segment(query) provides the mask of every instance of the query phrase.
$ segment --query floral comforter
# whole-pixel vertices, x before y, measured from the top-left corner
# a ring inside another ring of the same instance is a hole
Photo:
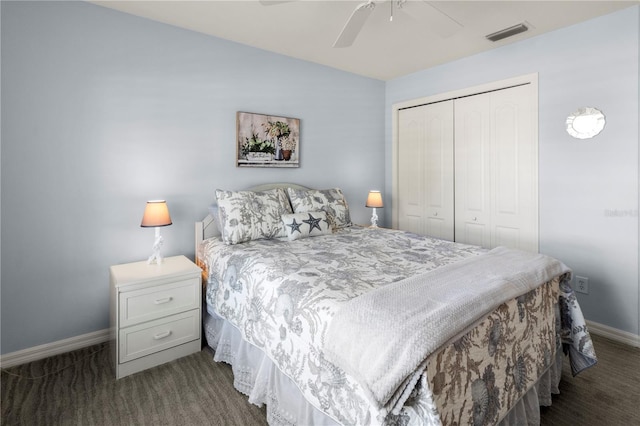
[[[510,403],[528,390],[552,360],[556,349],[554,304],[548,300],[561,300],[566,344],[589,356],[578,362],[588,366],[595,362],[589,336],[570,288],[558,279],[500,307],[466,334],[433,354],[422,378],[416,385],[412,396],[399,414],[390,414],[383,417],[368,403],[366,395],[355,379],[325,359],[322,349],[328,324],[344,302],[377,288],[485,252],[481,248],[424,237],[400,231],[351,227],[332,235],[308,238],[291,242],[281,239],[257,240],[235,245],[227,245],[217,239],[206,240],[197,253],[198,260],[208,272],[206,299],[208,309],[235,325],[247,341],[263,350],[282,372],[294,381],[309,402],[342,424],[405,424],[418,418],[422,424],[459,423],[492,424],[508,410]],[[490,352],[479,361],[470,348],[488,347]],[[558,288],[564,288],[563,297],[558,297]],[[498,380],[491,381],[492,374],[499,374]],[[517,340],[517,332],[526,338]]]

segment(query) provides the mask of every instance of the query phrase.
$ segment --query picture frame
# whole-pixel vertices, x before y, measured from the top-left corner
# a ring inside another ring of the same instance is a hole
[[[300,119],[294,118],[238,111],[236,115],[236,167],[277,167],[292,168],[299,167],[300,151]]]

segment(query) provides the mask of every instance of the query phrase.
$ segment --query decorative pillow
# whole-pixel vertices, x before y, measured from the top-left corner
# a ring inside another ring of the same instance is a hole
[[[208,206],[208,210],[209,214],[213,217],[215,221],[219,221],[218,216],[219,214],[217,202],[214,202]]]
[[[223,241],[227,244],[234,244],[257,239],[265,239],[288,236],[281,219],[282,215],[292,213],[291,208],[285,190],[280,188],[270,190],[258,192],[248,191],[232,191],[216,190],[217,203]]]
[[[290,241],[310,237],[322,235],[331,234],[332,231],[330,223],[325,212],[321,211],[316,211],[312,212],[299,213],[289,214],[282,215],[282,222],[286,228],[287,236]]]
[[[342,191],[338,188],[322,190],[304,190],[287,188],[292,207],[296,213],[300,213],[316,211],[324,211],[333,228],[342,228],[352,226],[348,205]]]
[[[213,218],[213,222],[215,226],[215,228],[218,232],[211,235],[216,235],[222,239],[222,230],[223,232],[222,226],[220,223],[220,213],[218,209],[218,203],[217,201],[212,204],[209,205],[209,215]]]

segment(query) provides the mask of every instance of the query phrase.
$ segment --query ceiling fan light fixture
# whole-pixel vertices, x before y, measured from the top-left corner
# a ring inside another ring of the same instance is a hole
[[[524,23],[519,23],[519,24],[503,29],[485,36],[485,38],[493,42],[496,42],[503,39],[519,34],[528,30],[530,28]]]
[[[394,13],[395,10],[403,9],[406,5],[409,14],[415,16],[423,25],[443,38],[449,37],[459,31],[462,27],[462,25],[427,1],[419,0],[412,1],[406,0],[389,0],[390,4],[390,15],[389,20],[393,23]],[[358,5],[352,13],[338,37],[332,46],[335,48],[342,48],[351,46],[374,9],[376,5],[375,0],[369,0]]]

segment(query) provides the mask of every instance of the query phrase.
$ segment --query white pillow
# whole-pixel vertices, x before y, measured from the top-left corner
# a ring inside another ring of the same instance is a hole
[[[289,214],[282,215],[282,222],[286,229],[287,236],[290,241],[315,236],[331,234],[332,230],[329,221],[325,212],[321,211],[310,212]]]
[[[209,215],[213,218],[213,220],[215,227],[220,234],[220,238],[223,239],[222,235],[223,229],[220,220],[219,213],[219,209],[217,203],[218,202],[215,202],[208,206]]]
[[[226,191],[218,189],[216,193],[222,238],[226,244],[235,244],[251,240],[283,237],[288,236],[281,219],[282,215],[293,213],[284,189],[277,188],[270,190],[258,192],[248,191]]]
[[[317,211],[324,211],[333,228],[342,228],[352,226],[348,205],[341,189],[337,188],[322,190],[306,190],[287,188],[290,201],[295,213],[299,213]]]

